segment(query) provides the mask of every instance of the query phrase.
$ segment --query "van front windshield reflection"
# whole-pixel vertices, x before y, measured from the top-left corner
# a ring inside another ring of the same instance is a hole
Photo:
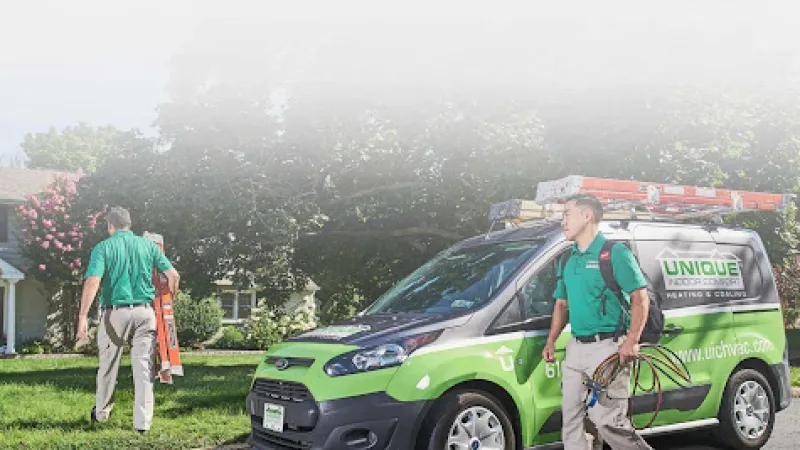
[[[487,303],[513,272],[540,247],[541,241],[519,241],[490,244],[445,252],[430,261],[401,281],[377,300],[372,306],[365,311],[366,315],[405,313],[437,314],[476,309]]]

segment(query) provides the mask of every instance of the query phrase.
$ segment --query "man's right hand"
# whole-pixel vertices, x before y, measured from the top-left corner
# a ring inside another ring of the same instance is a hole
[[[555,362],[555,346],[553,342],[548,341],[545,346],[542,352],[542,356],[545,361],[549,363]]]

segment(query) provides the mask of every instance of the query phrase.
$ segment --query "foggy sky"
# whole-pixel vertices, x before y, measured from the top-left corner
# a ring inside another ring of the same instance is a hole
[[[41,132],[85,121],[93,125],[111,124],[123,129],[135,127],[154,135],[155,106],[169,100],[166,89],[170,79],[171,57],[188,50],[213,57],[237,59],[233,70],[249,71],[264,56],[262,52],[277,33],[295,44],[301,35],[315,50],[315,70],[292,74],[294,82],[310,83],[332,92],[362,89],[428,89],[433,92],[455,86],[459,89],[535,96],[537,92],[570,92],[585,96],[597,91],[624,93],[684,85],[736,90],[782,90],[795,86],[800,72],[800,27],[793,26],[797,8],[789,2],[571,2],[554,7],[544,2],[485,2],[475,5],[464,2],[403,2],[390,9],[372,2],[206,2],[186,1],[121,3],[28,1],[7,3],[0,18],[0,165],[20,153],[18,146],[26,132]],[[249,76],[264,76],[255,69]]]

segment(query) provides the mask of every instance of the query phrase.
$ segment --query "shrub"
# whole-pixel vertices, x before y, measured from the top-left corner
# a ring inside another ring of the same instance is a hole
[[[786,328],[793,328],[797,323],[800,312],[800,268],[795,262],[789,262],[781,266],[774,267],[774,274],[779,296],[781,300],[784,317],[784,324]]]
[[[223,329],[222,335],[212,347],[222,349],[232,349],[230,350],[242,349],[246,347],[245,336],[241,329],[238,327],[232,326],[228,326]]]
[[[269,310],[262,310],[256,317],[252,317],[247,325],[247,342],[249,346],[256,349],[265,350],[271,345],[280,342],[286,338],[307,330],[311,327],[311,322],[309,314],[305,311],[301,311],[291,314],[284,314]]]
[[[15,232],[20,254],[28,263],[23,272],[42,283],[50,304],[49,319],[57,335],[51,337],[60,350],[71,350],[75,343],[77,317],[80,306],[80,288],[85,265],[95,244],[105,237],[105,226],[98,226],[98,219],[105,211],[105,206],[101,209],[91,206],[79,204],[78,184],[83,175],[79,173],[56,177],[44,193],[28,196],[26,202],[16,208],[16,217],[19,227]]]
[[[52,348],[51,344],[46,341],[37,339],[32,339],[22,343],[20,352],[23,354],[44,354],[52,352]]]
[[[174,300],[173,307],[179,343],[186,346],[191,346],[202,342],[212,337],[221,327],[223,312],[220,302],[214,297],[195,299],[188,294],[180,291]]]

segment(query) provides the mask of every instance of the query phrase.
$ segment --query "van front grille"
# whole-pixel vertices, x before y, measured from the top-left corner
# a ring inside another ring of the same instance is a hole
[[[299,403],[308,400],[312,396],[304,384],[288,381],[264,379],[257,379],[253,384],[252,392],[259,396],[273,399],[277,399],[289,402],[295,402]]]

